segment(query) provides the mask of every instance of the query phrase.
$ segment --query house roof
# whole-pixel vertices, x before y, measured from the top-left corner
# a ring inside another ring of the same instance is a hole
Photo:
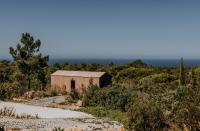
[[[59,76],[74,77],[97,77],[98,78],[104,75],[106,73],[104,72],[98,72],[84,71],[71,71],[59,70],[50,75],[53,76]]]

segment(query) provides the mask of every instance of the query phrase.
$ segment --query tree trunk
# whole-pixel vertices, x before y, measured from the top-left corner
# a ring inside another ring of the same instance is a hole
[[[31,81],[30,74],[28,74],[28,88],[30,91],[31,87]]]
[[[28,88],[30,91],[31,87],[31,79],[28,79]]]

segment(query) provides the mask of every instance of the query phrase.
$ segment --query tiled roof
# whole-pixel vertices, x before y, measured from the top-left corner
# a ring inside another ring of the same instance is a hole
[[[84,71],[71,71],[59,70],[50,75],[55,76],[61,76],[76,77],[98,77],[96,78],[100,77],[106,73],[104,72],[98,72]]]

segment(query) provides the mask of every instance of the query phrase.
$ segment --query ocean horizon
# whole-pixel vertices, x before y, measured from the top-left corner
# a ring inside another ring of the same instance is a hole
[[[57,64],[55,63],[62,64],[68,63],[71,64],[93,64],[108,65],[112,63],[117,65],[119,66],[127,64],[132,62],[138,59],[85,59],[87,58],[79,59],[69,59],[53,58],[55,59],[50,59],[48,63],[50,65]],[[180,59],[139,59],[141,60],[148,65],[155,67],[176,67],[180,65]],[[200,66],[200,59],[184,59],[184,66],[189,67],[191,67]],[[12,60],[8,59],[5,60],[7,60],[12,62]],[[0,61],[4,60],[4,59],[0,59]]]
[[[138,59],[50,59],[49,61],[49,65],[52,65],[56,63],[62,64],[66,63],[73,64],[94,64],[107,65],[113,63],[119,66],[122,65],[124,65],[132,62]],[[143,62],[151,66],[158,67],[176,67],[180,65],[180,59],[141,59]],[[200,59],[185,59],[184,61],[184,65],[187,67],[192,67],[199,66],[200,64]]]

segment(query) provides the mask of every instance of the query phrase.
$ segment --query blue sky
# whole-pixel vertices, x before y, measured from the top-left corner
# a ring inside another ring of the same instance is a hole
[[[0,0],[0,58],[10,58],[8,51],[9,46],[14,46],[18,43],[23,32],[28,32],[42,41],[42,46],[41,50],[43,54],[48,54],[52,58],[135,58],[178,58],[182,57],[189,58],[200,58],[200,2],[197,0],[31,0]]]

